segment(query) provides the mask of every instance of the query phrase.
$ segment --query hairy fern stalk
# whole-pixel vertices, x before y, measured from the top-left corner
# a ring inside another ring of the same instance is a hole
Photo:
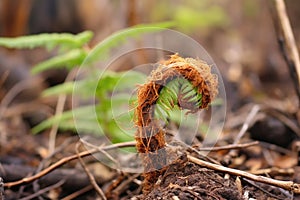
[[[138,129],[135,138],[137,143],[136,147],[142,158],[145,170],[144,177],[144,193],[149,192],[153,185],[155,183],[167,164],[167,153],[165,149],[166,145],[165,136],[165,131],[161,126],[158,118],[176,107],[181,109],[185,109],[190,113],[195,113],[208,106],[217,94],[217,87],[218,83],[217,76],[211,73],[211,67],[202,61],[190,58],[183,58],[175,54],[168,60],[161,62],[158,68],[152,72],[147,83],[141,85],[138,91],[138,103],[135,113],[136,119],[135,123]]]

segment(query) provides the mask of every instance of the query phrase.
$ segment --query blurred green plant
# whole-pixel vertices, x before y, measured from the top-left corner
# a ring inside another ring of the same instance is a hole
[[[43,92],[42,96],[58,95],[62,94],[71,95],[76,95],[87,98],[96,98],[98,103],[94,106],[88,105],[83,105],[72,110],[66,111],[59,115],[53,116],[37,125],[32,129],[33,133],[38,133],[50,127],[54,124],[58,124],[60,129],[65,130],[70,130],[87,133],[100,134],[106,134],[113,142],[117,142],[133,140],[134,131],[128,135],[128,130],[122,130],[116,123],[122,122],[126,123],[133,120],[133,110],[125,115],[117,116],[118,119],[112,115],[112,105],[117,106],[116,110],[126,113],[122,105],[134,104],[135,98],[125,94],[111,97],[112,92],[120,92],[131,88],[135,88],[137,84],[143,83],[146,78],[144,74],[137,72],[126,72],[126,77],[124,79],[125,72],[115,72],[106,70],[105,72],[99,71],[89,75],[82,80],[78,80],[75,82],[66,82],[56,86],[48,88]],[[36,74],[49,69],[65,67],[69,70],[79,66],[89,68],[95,62],[107,58],[111,50],[126,41],[127,37],[138,37],[141,33],[158,31],[162,28],[167,28],[175,25],[171,22],[162,22],[164,23],[138,25],[115,33],[91,49],[88,48],[88,42],[92,39],[93,33],[89,31],[82,32],[76,35],[65,33],[43,34],[17,37],[17,38],[0,38],[0,45],[8,48],[23,49],[30,49],[38,47],[43,47],[49,50],[58,49],[57,55],[32,67],[32,73]],[[92,114],[91,113],[96,113],[96,120]],[[120,87],[114,88],[117,83]],[[93,89],[97,86],[95,91]]]
[[[103,74],[99,75],[100,79],[97,80],[90,76],[82,80],[75,82],[67,82],[50,88],[44,91],[42,95],[47,96],[63,94],[71,94],[83,97],[87,99],[95,97],[99,103],[95,105],[84,105],[74,109],[52,117],[33,128],[33,133],[37,133],[45,129],[49,128],[54,124],[59,124],[60,130],[71,130],[77,132],[101,135],[106,134],[113,142],[117,142],[133,140],[133,132],[129,134],[120,128],[117,123],[122,120],[128,123],[133,120],[133,111],[132,111],[126,115],[120,116],[113,116],[112,110],[117,109],[122,113],[126,113],[129,111],[123,108],[124,105],[133,104],[136,98],[131,98],[130,94],[116,95],[112,97],[111,92],[120,92],[129,89],[135,88],[137,84],[142,83],[146,77],[142,73],[134,72],[117,72],[107,71]],[[117,84],[124,87],[115,87]],[[96,91],[94,91],[95,86],[97,84]],[[126,78],[122,77],[126,74]],[[113,106],[118,106],[114,108]]]
[[[243,0],[243,5],[242,10],[243,8],[243,13],[248,17],[252,17],[252,18],[256,16],[257,16],[258,13],[260,8],[259,9],[259,5],[258,2],[257,2],[250,0],[245,0],[244,2]]]
[[[131,97],[127,90],[134,88],[139,84],[143,84],[146,79],[145,74],[138,72],[131,71],[125,72],[101,71],[92,67],[95,62],[107,59],[113,49],[126,42],[128,38],[133,38],[138,37],[143,33],[147,33],[159,31],[163,28],[174,26],[174,22],[165,22],[163,23],[140,25],[125,29],[115,33],[92,48],[88,48],[88,42],[92,39],[93,33],[89,31],[86,31],[77,35],[62,33],[64,34],[45,34],[25,36],[14,38],[0,38],[0,46],[17,49],[43,47],[49,50],[58,49],[57,55],[32,67],[32,73],[36,74],[49,69],[66,67],[69,71],[77,67],[90,69],[92,72],[82,79],[70,82],[65,82],[47,89],[41,94],[45,97],[63,95],[71,95],[86,99],[96,99],[96,105],[80,105],[80,107],[66,111],[61,114],[55,115],[35,126],[31,131],[35,134],[51,127],[56,123],[61,130],[71,130],[75,132],[108,136],[113,143],[134,140],[134,103],[137,99],[136,95]],[[188,119],[177,109],[170,111],[167,103],[169,98],[174,98],[174,94],[170,96],[170,91],[162,91],[162,96],[158,102],[160,108],[158,115],[158,119],[170,120],[180,124],[184,117],[187,126],[192,125]],[[124,130],[119,126],[121,124],[126,125],[128,129]],[[184,82],[188,90],[191,86],[188,82]],[[133,107],[128,112],[128,104]],[[201,100],[201,95],[196,97]],[[119,94],[113,96],[112,93]]]
[[[230,21],[228,15],[222,7],[216,3],[210,0],[190,0],[188,1],[178,1],[175,3],[172,1],[161,1],[156,3],[152,10],[151,16],[151,20],[156,21],[166,20],[166,19],[174,21],[178,29],[187,33],[192,33],[200,29],[202,32],[208,29],[216,27],[224,27],[228,25]]]
[[[48,49],[49,50],[51,50],[56,47],[60,47],[63,50],[67,50],[76,48],[80,48],[85,44],[90,41],[93,35],[93,33],[89,31],[85,31],[81,33],[76,35],[75,35],[67,33],[55,33],[49,34],[47,33],[35,35],[24,36],[13,38],[5,38],[1,37],[0,40],[0,46],[3,46],[9,48],[21,49],[26,48],[32,49],[33,48],[40,47],[44,47]]]

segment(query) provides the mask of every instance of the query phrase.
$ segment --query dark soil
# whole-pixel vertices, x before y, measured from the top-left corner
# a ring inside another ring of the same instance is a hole
[[[161,183],[156,186],[151,193],[148,194],[145,199],[174,199],[177,197],[180,199],[205,199],[209,200],[214,199],[228,199],[235,200],[242,199],[242,196],[238,190],[233,177],[226,180],[224,179],[224,175],[215,172],[211,170],[201,168],[195,164],[187,162],[186,164],[178,163],[174,164],[169,167],[165,173],[161,178]]]
[[[265,189],[276,195],[276,196],[265,193],[244,181],[240,181],[241,177],[232,176],[214,171],[206,168],[202,168],[193,163],[179,160],[177,162],[169,166],[165,172],[160,178],[158,182],[150,193],[144,196],[135,197],[131,199],[147,199],[145,200],[160,199],[165,200],[170,199],[174,199],[186,200],[190,199],[211,200],[219,199],[234,200],[247,199],[251,198],[258,199],[284,199],[287,197],[282,194],[279,189],[275,189],[269,186]]]

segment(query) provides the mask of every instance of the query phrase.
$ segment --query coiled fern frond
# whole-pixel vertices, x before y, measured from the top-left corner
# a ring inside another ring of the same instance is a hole
[[[183,78],[176,78],[165,85],[160,92],[159,98],[158,98],[155,111],[155,117],[158,119],[162,119],[163,121],[167,121],[165,117],[170,117],[170,112],[174,109],[179,109],[183,107],[183,102],[184,102],[188,104],[195,109],[202,105],[202,94],[198,93],[197,91],[189,81]]]
[[[135,116],[137,118],[135,123],[138,128],[135,139],[137,143],[136,146],[138,151],[141,155],[144,164],[145,170],[144,192],[146,193],[150,190],[160,174],[162,169],[167,165],[167,157],[165,135],[166,132],[158,121],[162,118],[166,121],[166,116],[170,115],[170,111],[177,108],[188,110],[188,113],[195,113],[203,108],[207,108],[217,94],[217,87],[218,83],[217,76],[211,73],[211,67],[202,61],[190,58],[183,58],[175,54],[168,60],[161,62],[158,67],[151,74],[147,83],[139,87],[138,94],[138,103]]]

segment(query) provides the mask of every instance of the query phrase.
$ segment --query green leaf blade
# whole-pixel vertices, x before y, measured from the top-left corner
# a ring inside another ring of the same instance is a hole
[[[74,49],[76,50],[72,50],[65,54],[57,56],[33,66],[32,71],[33,74],[36,74],[46,70],[55,68],[64,67],[71,67],[71,68],[75,66],[81,65],[84,60],[86,57],[87,53],[83,50],[79,49]]]
[[[88,42],[92,38],[93,34],[91,31],[85,31],[76,35],[75,35],[68,33],[49,33],[51,34],[46,33],[34,35],[16,37],[14,38],[10,38],[0,37],[0,46],[7,47],[5,48],[23,49],[28,48],[30,49],[40,47],[45,47],[50,50],[57,46],[58,46],[65,49],[71,49],[78,48],[82,46]]]
[[[108,38],[98,44],[91,52],[86,61],[87,64],[90,64],[98,60],[102,59],[106,59],[108,56],[110,51],[117,46],[120,45],[125,42],[128,38],[133,37],[137,37],[143,33],[149,33],[153,32],[160,31],[163,29],[168,28],[175,26],[175,23],[172,21],[168,21],[170,22],[165,22],[149,24],[139,24],[139,25],[124,29],[115,33]]]

